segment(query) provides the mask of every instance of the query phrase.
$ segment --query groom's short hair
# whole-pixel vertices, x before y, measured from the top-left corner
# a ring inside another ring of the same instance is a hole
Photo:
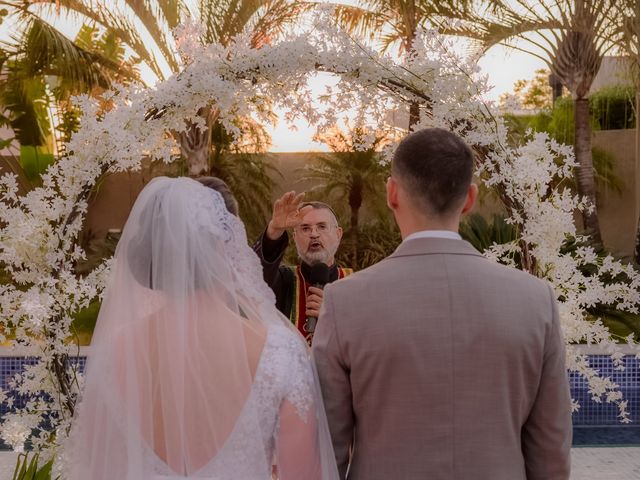
[[[428,128],[411,133],[402,140],[395,151],[392,162],[392,174],[398,178],[411,197],[416,207],[430,215],[441,216],[451,213],[459,206],[465,196],[472,181],[474,157],[473,151],[458,135],[441,128]]]

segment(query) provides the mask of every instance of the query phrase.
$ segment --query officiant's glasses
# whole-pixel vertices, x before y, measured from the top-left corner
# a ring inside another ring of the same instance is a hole
[[[337,225],[330,224],[325,222],[321,222],[316,224],[303,224],[299,226],[295,229],[296,233],[309,237],[314,230],[320,235],[328,233],[335,227],[337,227]]]

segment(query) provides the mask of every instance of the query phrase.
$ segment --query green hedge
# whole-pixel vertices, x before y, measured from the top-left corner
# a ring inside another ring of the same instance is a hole
[[[598,125],[598,129],[603,130],[628,129],[636,128],[636,118],[634,105],[635,101],[635,91],[633,87],[612,86],[603,88],[592,94],[589,99],[590,110],[593,121]]]

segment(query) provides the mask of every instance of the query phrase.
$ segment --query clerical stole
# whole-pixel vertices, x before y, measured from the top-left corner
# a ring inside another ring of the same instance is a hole
[[[290,320],[304,337],[310,345],[313,337],[313,332],[309,332],[305,330],[306,316],[306,300],[309,288],[311,285],[307,282],[302,273],[301,266],[299,265],[295,267],[288,267],[292,270],[293,276],[293,284],[292,293],[293,297],[291,306]],[[337,267],[339,280],[353,273],[353,269]]]

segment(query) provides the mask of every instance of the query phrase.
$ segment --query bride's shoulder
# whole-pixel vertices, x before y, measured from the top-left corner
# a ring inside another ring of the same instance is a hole
[[[286,326],[274,325],[269,327],[267,343],[264,352],[263,359],[264,369],[270,372],[271,377],[276,376],[280,378],[287,384],[298,381],[302,378],[304,378],[310,373],[311,363],[310,351],[304,339],[296,332]]]
[[[309,357],[309,350],[307,345],[303,338],[294,330],[283,325],[274,325],[269,327],[269,334],[268,332],[269,342],[273,348],[284,351],[300,356]]]
[[[283,397],[291,403],[296,409],[301,418],[306,418],[306,414],[312,402],[313,396],[313,373],[309,347],[297,331],[280,325],[271,327],[269,331],[272,355],[270,355],[271,363],[270,367],[278,371],[281,376]]]

